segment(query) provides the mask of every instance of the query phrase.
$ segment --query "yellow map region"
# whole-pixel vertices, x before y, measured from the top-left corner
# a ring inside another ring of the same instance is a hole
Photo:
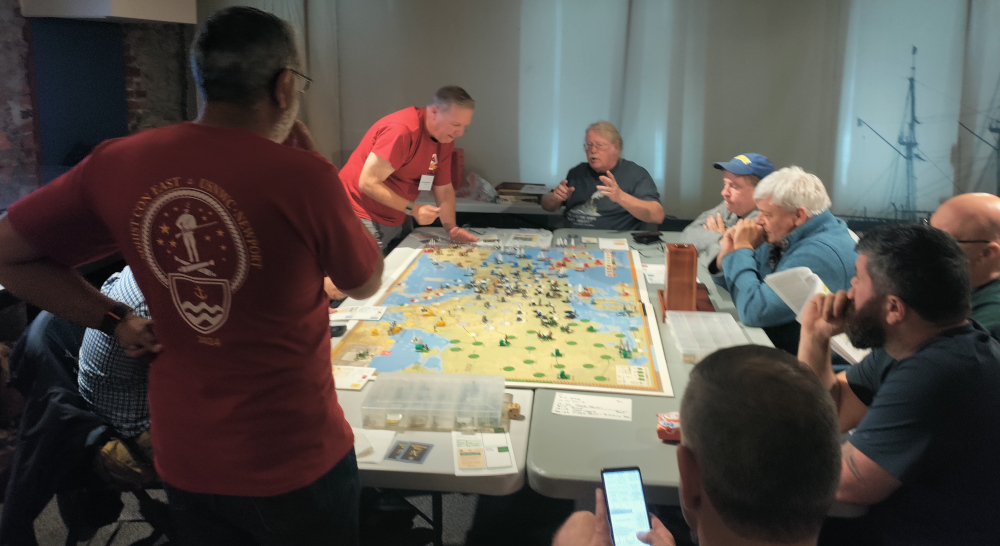
[[[388,306],[381,322],[361,322],[332,349],[332,364],[370,366],[382,371],[503,375],[508,382],[589,386],[595,391],[604,388],[657,391],[662,388],[657,374],[646,321],[636,287],[636,274],[629,253],[558,248],[516,250],[514,254],[493,249],[461,246],[426,247],[394,283],[378,305]]]

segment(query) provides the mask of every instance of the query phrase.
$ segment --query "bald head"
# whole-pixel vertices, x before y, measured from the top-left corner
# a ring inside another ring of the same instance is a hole
[[[978,287],[1000,277],[1000,197],[985,193],[968,193],[958,195],[942,203],[930,220],[931,225],[948,233],[954,237],[969,257],[970,265],[970,278],[973,288]]]

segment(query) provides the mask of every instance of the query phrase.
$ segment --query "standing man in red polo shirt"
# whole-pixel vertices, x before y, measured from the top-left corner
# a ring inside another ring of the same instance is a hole
[[[317,153],[282,145],[291,132],[309,78],[303,75],[292,27],[277,17],[253,8],[235,7],[216,13],[203,24],[191,49],[192,72],[203,104],[197,120],[106,141],[69,172],[12,205],[0,224],[0,282],[18,297],[115,338],[131,356],[160,353],[150,366],[148,399],[156,470],[164,482],[178,541],[184,544],[358,544],[359,481],[352,431],[338,402],[331,370],[327,298],[322,286],[326,274],[351,297],[371,297],[380,286],[383,263],[378,247],[350,209],[335,167]],[[137,317],[127,305],[109,298],[86,283],[71,267],[117,252],[130,264],[154,322]]]
[[[475,242],[477,238],[455,224],[455,194],[452,184],[451,163],[454,140],[462,135],[472,119],[475,103],[465,90],[457,86],[445,86],[436,92],[430,105],[424,108],[410,107],[385,116],[370,128],[340,173],[340,178],[348,192],[354,211],[385,253],[413,229],[411,217],[420,225],[430,224],[438,217],[453,242]],[[413,203],[420,191],[433,191],[437,207]]]

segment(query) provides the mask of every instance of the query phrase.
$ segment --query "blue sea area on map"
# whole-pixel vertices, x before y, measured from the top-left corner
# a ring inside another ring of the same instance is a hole
[[[628,333],[632,326],[639,328],[643,328],[643,321],[641,317],[633,315],[632,317],[619,315],[617,311],[603,310],[595,309],[588,304],[572,299],[570,304],[577,316],[576,320],[589,320],[598,324],[598,331],[612,333]]]
[[[469,277],[465,275],[465,270],[452,263],[446,262],[439,262],[436,266],[432,261],[434,254],[425,253],[417,258],[417,262],[413,269],[403,282],[403,287],[395,287],[407,295],[423,294],[428,286],[436,291],[442,283],[461,284],[468,282]]]
[[[395,342],[389,355],[376,355],[369,365],[385,372],[399,371],[418,362],[426,368],[439,372],[443,371],[441,359],[437,356],[426,357],[414,349],[413,337],[421,338],[425,345],[440,352],[446,350],[450,344],[449,340],[436,334],[416,329],[404,329],[398,334],[390,336]]]

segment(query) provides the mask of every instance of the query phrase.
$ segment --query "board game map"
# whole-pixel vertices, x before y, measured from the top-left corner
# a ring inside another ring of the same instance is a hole
[[[359,322],[332,350],[332,364],[369,366],[381,371],[503,375],[509,383],[587,390],[663,393],[662,350],[652,348],[647,320],[637,286],[637,276],[628,251],[596,251],[568,248],[489,248],[466,246],[426,246],[385,293],[379,305],[387,307],[380,321]],[[667,377],[667,395],[672,395]]]

